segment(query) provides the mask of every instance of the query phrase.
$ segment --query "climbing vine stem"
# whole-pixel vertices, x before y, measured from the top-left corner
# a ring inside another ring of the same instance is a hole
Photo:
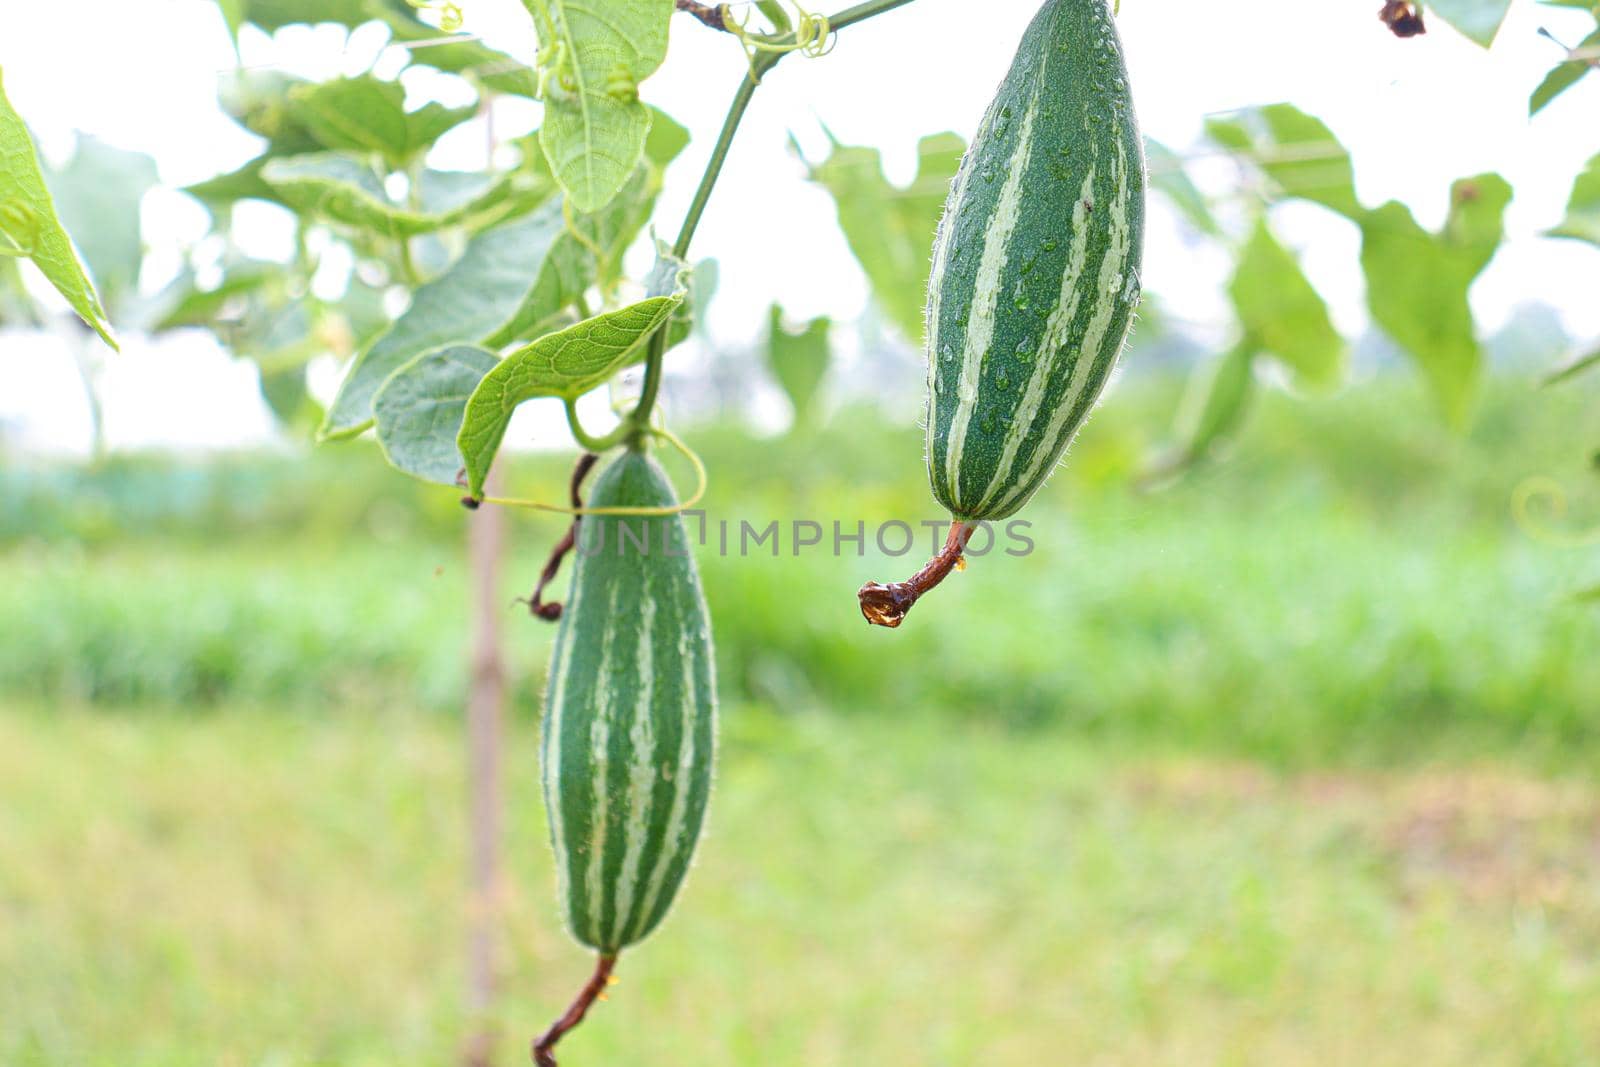
[[[589,452],[602,453],[632,437],[632,424],[626,420],[612,431],[598,436],[590,434],[582,425],[576,407],[576,401],[568,398],[565,402],[565,409],[570,431],[577,442]]]
[[[773,43],[792,47],[757,52],[751,59],[749,73],[743,76],[730,104],[727,116],[673,247],[674,256],[686,260],[695,232],[707,206],[740,124],[762,77],[802,43],[797,36],[798,31],[792,31]],[[653,335],[647,355],[644,383],[639,401],[626,420],[631,436],[638,437],[649,432],[649,418],[659,393],[668,332],[664,326]],[[866,0],[827,18],[826,23],[833,33],[908,4],[914,0]]]

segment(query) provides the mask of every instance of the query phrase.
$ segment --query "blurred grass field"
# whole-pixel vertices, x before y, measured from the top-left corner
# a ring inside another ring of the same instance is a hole
[[[1538,778],[1486,764],[1283,774],[1263,764],[1103,745],[1061,732],[1026,737],[977,723],[937,724],[917,709],[855,723],[742,708],[730,715],[711,827],[682,900],[659,934],[623,959],[620,985],[563,1048],[563,1065],[1053,1064],[1574,1065],[1600,1063],[1600,799],[1591,777]],[[454,1063],[461,1034],[464,843],[462,741],[451,719],[413,712],[344,712],[324,719],[266,709],[130,716],[10,709],[0,717],[0,840],[8,860],[0,869],[0,1062],[17,1065],[417,1065]],[[509,738],[512,790],[506,993],[497,1016],[504,1063],[525,1063],[525,1042],[565,1005],[591,964],[559,929],[537,785],[534,727],[521,719]]]
[[[657,938],[624,960],[622,985],[564,1050],[563,1064],[1600,1064],[1600,606],[1577,595],[1600,582],[1600,547],[1544,537],[1512,516],[1512,494],[1532,477],[1554,477],[1572,496],[1565,533],[1600,526],[1597,391],[1533,392],[1504,382],[1467,438],[1422,419],[1413,387],[1384,377],[1332,400],[1269,396],[1231,458],[1156,494],[1131,487],[1174,402],[1161,380],[1129,381],[1093,422],[1066,469],[1029,510],[1035,554],[975,560],[891,634],[861,623],[852,592],[866,578],[904,578],[923,556],[700,556],[717,630],[726,741],[710,833],[682,903]],[[461,511],[451,493],[408,486],[360,446],[192,466],[140,459],[88,473],[9,467],[0,478],[0,1064],[435,1064],[453,1061],[463,1031],[464,743],[459,715],[467,621]],[[573,993],[587,962],[559,930],[537,786],[536,703],[552,630],[516,609],[561,524],[518,516],[504,600],[514,680],[506,995],[496,1015],[508,1064]],[[709,517],[751,521],[937,519],[921,475],[919,436],[851,408],[814,434],[756,441],[734,426],[691,432],[714,474]],[[513,488],[555,496],[566,461],[531,457],[512,471]]]
[[[1562,759],[1593,755],[1600,732],[1600,607],[1579,595],[1600,583],[1600,542],[1571,545],[1574,533],[1600,526],[1600,479],[1587,458],[1600,433],[1596,390],[1537,393],[1509,385],[1494,393],[1472,436],[1457,439],[1423,416],[1405,383],[1386,378],[1331,401],[1271,396],[1232,457],[1156,494],[1132,488],[1173,400],[1159,379],[1120,390],[1077,445],[1071,463],[1024,514],[1037,549],[1022,560],[995,551],[946,583],[894,633],[865,627],[853,593],[865,579],[903,579],[928,556],[932,532],[921,529],[911,555],[831,553],[831,526],[940,519],[926,489],[915,430],[875,428],[872,410],[845,410],[820,434],[756,441],[735,426],[692,433],[714,475],[706,506],[712,547],[698,552],[714,614],[723,698],[789,712],[900,716],[911,710],[1024,728],[1068,727],[1088,737],[1134,733],[1290,763],[1409,754],[1420,745]],[[135,460],[97,472],[6,470],[0,490],[0,694],[68,705],[208,708],[240,703],[327,712],[354,706],[460,707],[467,626],[463,512],[454,493],[395,477],[364,444],[197,466]],[[552,630],[516,610],[565,523],[517,512],[504,593],[508,639],[519,677],[537,689]],[[1512,517],[1516,489],[1543,476],[1567,487],[1572,514],[1534,530]],[[509,478],[512,492],[556,498],[571,460],[557,456],[524,460]],[[780,550],[736,554],[740,521],[785,528]],[[795,519],[821,523],[828,544],[795,557],[786,531]],[[715,552],[717,521],[729,523],[734,553]]]

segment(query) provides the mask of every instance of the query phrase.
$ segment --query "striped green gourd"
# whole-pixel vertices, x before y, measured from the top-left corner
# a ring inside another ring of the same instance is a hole
[[[1120,353],[1138,301],[1146,174],[1120,42],[1104,0],[1047,0],[1027,29],[1014,61],[957,172],[936,239],[927,308],[928,375],[927,458],[934,496],[959,520],[995,520],[1016,513],[1042,485],[1092,409]]]
[[[543,766],[545,797],[567,923],[577,940],[609,956],[647,936],[664,918],[685,875],[703,823],[712,777],[716,710],[712,644],[706,604],[681,517],[588,515],[579,524],[578,555],[555,646],[545,708]],[[677,501],[663,470],[646,455],[629,449],[603,469],[594,486],[589,507],[668,507]]]

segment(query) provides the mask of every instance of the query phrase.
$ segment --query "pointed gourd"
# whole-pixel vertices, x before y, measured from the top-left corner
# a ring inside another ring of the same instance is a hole
[[[1120,42],[1105,0],[1047,0],[1026,30],[1011,68],[959,167],[936,238],[926,314],[929,394],[926,445],[933,495],[960,521],[1001,519],[1018,511],[1045,482],[1093,408],[1123,347],[1139,299],[1146,171]]]
[[[709,617],[681,516],[588,514],[579,523],[575,568],[555,645],[546,698],[542,755],[546,805],[567,926],[577,940],[609,957],[649,935],[664,918],[687,872],[705,816],[713,768],[716,710],[715,679]],[[644,453],[627,449],[600,472],[588,508],[672,508],[677,499],[665,472]]]

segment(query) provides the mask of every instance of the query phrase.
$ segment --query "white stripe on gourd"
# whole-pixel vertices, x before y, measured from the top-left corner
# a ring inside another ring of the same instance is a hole
[[[638,927],[659,908],[667,877],[673,864],[673,855],[685,847],[692,848],[694,843],[682,840],[688,831],[690,791],[681,788],[675,790],[660,854],[648,879],[643,909],[628,932],[630,942],[643,936]],[[681,739],[677,762],[673,775],[675,781],[686,780],[694,771],[696,756],[695,731],[685,728]],[[698,703],[695,676],[691,673],[686,677],[685,714]]]
[[[1059,302],[1047,321],[1045,334],[1040,346],[1040,356],[1025,388],[1020,405],[1008,429],[996,476],[990,483],[979,506],[979,511],[988,506],[993,496],[1004,484],[1003,474],[1010,469],[1019,448],[1032,432],[1034,422],[1053,376],[1055,365],[1068,338],[1082,295],[1079,282],[1087,262],[1089,232],[1086,224],[1088,213],[1086,205],[1092,198],[1095,168],[1092,164],[1073,208],[1071,244]]]
[[[653,674],[652,650],[654,622],[657,609],[653,599],[647,595],[643,598],[637,665],[642,683],[630,730],[629,741],[633,754],[628,783],[628,808],[633,814],[628,824],[625,850],[611,931],[612,940],[620,940],[626,919],[630,916],[643,853],[653,812],[654,760],[654,734],[651,709]]]
[[[1128,221],[1126,146],[1119,142],[1117,146],[1117,166],[1114,172],[1118,193],[1112,200],[1110,239],[1095,288],[1091,292],[1097,303],[1079,352],[1090,354],[1099,352],[1105,343],[1114,317],[1127,302],[1124,272],[1129,268],[1130,236]],[[1058,403],[1044,434],[1044,440],[1053,441],[1064,437],[1069,418],[1080,420],[1088,413],[1080,410],[1091,373],[1098,369],[1095,360],[1079,356],[1067,391]],[[1059,455],[1041,450],[1035,452],[1033,460],[1015,482],[1015,489],[999,502],[999,510],[1010,512],[1021,506]],[[1110,358],[1114,360],[1124,342],[1118,337]]]
[[[614,692],[611,686],[599,685],[594,693],[597,701],[589,731],[590,777],[592,792],[589,822],[590,835],[585,851],[589,858],[584,883],[585,895],[573,897],[574,903],[583,903],[587,909],[583,917],[589,928],[597,928],[605,891],[602,874],[606,840],[608,807],[607,785],[610,749],[610,720],[614,704]],[[611,676],[613,671],[615,629],[607,627],[602,640],[597,678],[602,680]],[[617,615],[618,588],[613,586],[606,608],[608,617]]]
[[[969,323],[961,358],[957,409],[948,438],[946,464],[951,496],[959,496],[959,488],[955,483],[968,428],[977,399],[980,373],[994,335],[1002,274],[1008,262],[1011,239],[1021,215],[1022,182],[1032,141],[1038,94],[1037,87],[1022,122],[994,214],[985,232],[984,243],[967,318]]]

